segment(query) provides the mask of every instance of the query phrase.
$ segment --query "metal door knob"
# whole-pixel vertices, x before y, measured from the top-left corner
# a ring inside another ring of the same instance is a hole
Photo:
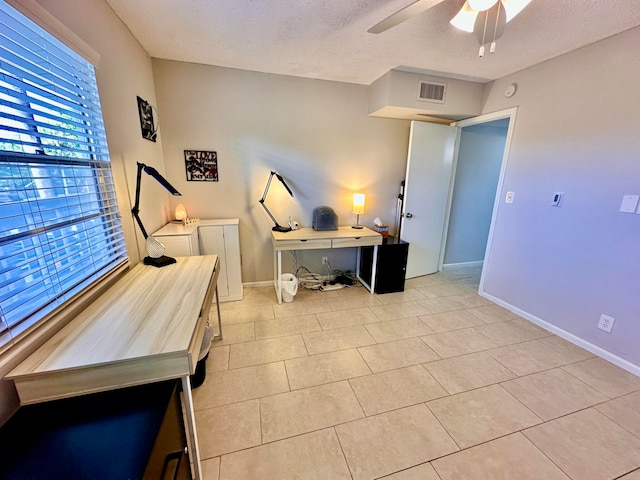
[[[406,213],[405,216],[407,218],[412,218],[413,216],[413,214],[411,213]]]

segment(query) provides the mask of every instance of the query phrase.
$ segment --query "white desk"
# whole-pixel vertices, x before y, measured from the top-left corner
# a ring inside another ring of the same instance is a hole
[[[190,380],[190,375],[194,375],[218,276],[219,259],[216,255],[177,258],[177,263],[160,268],[139,264],[127,273],[95,301],[15,368],[6,377],[14,381],[22,404],[29,404],[176,378],[182,378],[187,432],[192,445],[190,455],[195,469],[195,478],[199,480],[202,476]],[[218,305],[218,321],[220,327],[220,314]]]
[[[372,280],[370,285],[360,278],[360,249],[358,248],[356,271],[358,280],[372,293],[374,293],[377,252],[378,245],[382,244],[382,236],[378,233],[365,227],[361,229],[355,229],[349,226],[340,226],[337,230],[317,231],[312,228],[302,228],[298,230],[287,232],[280,232],[272,231],[272,239],[274,250],[274,285],[279,304],[282,303],[281,281],[282,267],[282,251],[338,248],[374,246],[374,250],[372,270]]]

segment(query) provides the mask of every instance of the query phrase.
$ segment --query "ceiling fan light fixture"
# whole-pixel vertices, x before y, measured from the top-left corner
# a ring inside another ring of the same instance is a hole
[[[471,33],[474,31],[474,26],[478,15],[478,11],[473,9],[469,5],[469,0],[467,0],[462,7],[458,13],[454,18],[450,20],[450,23],[457,28],[464,31]]]
[[[494,6],[499,0],[468,0],[468,4],[470,8],[479,12],[487,10]]]
[[[532,0],[501,0],[505,10],[506,14],[506,22],[508,22],[521,12]]]

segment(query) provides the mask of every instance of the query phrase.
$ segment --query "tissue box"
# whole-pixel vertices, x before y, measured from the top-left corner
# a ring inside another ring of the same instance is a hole
[[[387,238],[388,236],[389,227],[386,225],[374,225],[373,228],[373,230],[379,233],[384,237],[382,238]]]

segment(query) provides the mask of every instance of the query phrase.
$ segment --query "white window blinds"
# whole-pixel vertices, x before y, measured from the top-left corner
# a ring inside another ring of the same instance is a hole
[[[97,279],[126,260],[126,251],[117,207],[106,139],[93,66],[29,20],[0,0],[0,347]]]

